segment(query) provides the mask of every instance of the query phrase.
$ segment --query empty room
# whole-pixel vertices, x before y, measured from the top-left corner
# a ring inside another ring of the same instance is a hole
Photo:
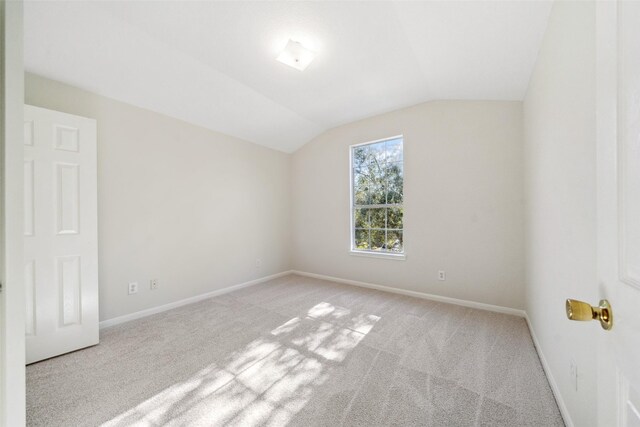
[[[0,426],[505,426],[640,427],[640,0],[241,1],[1,0],[0,13]]]

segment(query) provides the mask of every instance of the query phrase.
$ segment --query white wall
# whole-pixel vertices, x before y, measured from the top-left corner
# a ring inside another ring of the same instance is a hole
[[[338,127],[319,136],[293,154],[292,163],[293,267],[297,270],[515,308],[524,308],[523,202],[522,197],[522,127],[520,102],[482,102],[449,101],[427,103]],[[350,255],[349,204],[349,145],[404,134],[405,166],[405,261],[366,258]],[[447,281],[437,281],[437,272],[440,268],[447,272]]]
[[[569,297],[597,303],[596,254],[596,149],[595,126],[595,10],[593,2],[572,2],[558,1],[554,6],[524,104],[526,225],[526,307],[533,329],[570,416],[576,426],[592,426],[596,419],[596,361],[590,326],[567,321],[564,312],[564,300]],[[570,359],[578,365],[578,392],[572,385],[569,374]]]
[[[289,177],[290,155],[269,149],[84,91],[37,76],[27,74],[25,103],[97,119],[98,129],[98,180],[100,319],[105,320],[283,271],[289,269],[290,211]],[[139,281],[139,294],[127,296],[127,282]],[[159,280],[159,289],[151,292],[148,281],[153,278]],[[262,259],[262,268],[256,269],[256,258]]]

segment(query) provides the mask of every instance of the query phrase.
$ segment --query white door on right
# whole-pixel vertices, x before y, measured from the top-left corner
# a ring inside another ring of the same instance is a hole
[[[597,45],[597,127],[598,147],[597,151],[598,191],[598,261],[600,296],[610,302],[613,315],[613,326],[610,331],[598,330],[594,340],[598,353],[598,388],[598,426],[640,427],[640,1],[596,1]]]

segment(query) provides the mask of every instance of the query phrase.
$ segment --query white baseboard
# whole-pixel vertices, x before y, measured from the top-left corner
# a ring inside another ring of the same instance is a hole
[[[170,303],[125,315],[102,321],[99,324],[100,329],[106,328],[133,320],[138,319],[186,305],[198,302],[202,300],[210,298],[251,286],[273,279],[291,274],[293,271],[286,271],[263,277],[239,284],[198,295]]]
[[[513,315],[521,317],[526,317],[525,311],[508,307],[494,305],[448,297],[396,288],[364,282],[352,280],[333,277],[319,274],[293,270],[293,274],[325,280],[331,281],[344,284],[362,287],[408,296],[453,304],[473,308]]]
[[[574,427],[574,423],[573,423],[568,410],[560,392],[560,390],[547,362],[529,318],[525,311],[525,318],[533,340],[535,347],[554,396],[565,424],[568,427]]]

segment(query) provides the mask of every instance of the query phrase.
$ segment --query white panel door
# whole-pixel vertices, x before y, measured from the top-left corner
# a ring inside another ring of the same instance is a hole
[[[601,298],[610,300],[613,316],[613,327],[608,333],[594,326],[594,340],[598,353],[598,381],[597,390],[598,402],[598,426],[640,427],[640,2],[630,1],[597,2],[597,114],[598,144],[597,155],[598,177],[598,266]]]
[[[97,144],[95,120],[26,105],[24,111],[24,272],[26,296],[26,362],[31,363],[96,344],[99,339],[97,229]]]

